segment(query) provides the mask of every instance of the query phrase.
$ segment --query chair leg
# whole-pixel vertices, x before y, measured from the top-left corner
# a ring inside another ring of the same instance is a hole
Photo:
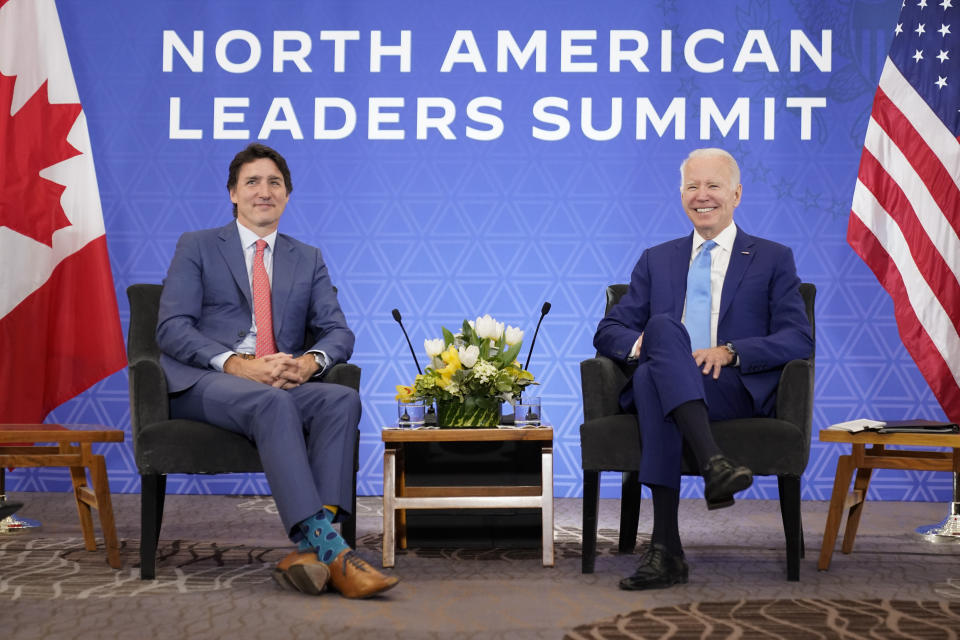
[[[357,508],[357,474],[359,470],[359,429],[356,436],[356,441],[354,455],[354,467],[353,480],[352,503],[349,516],[344,519],[341,524],[341,535],[347,544],[352,548],[356,548]]]
[[[140,561],[140,576],[142,580],[150,580],[155,578],[156,570],[156,555],[162,519],[165,494],[166,476],[157,474],[141,474],[141,538]]]
[[[797,476],[778,476],[778,484],[782,519],[786,541],[787,569],[787,581],[799,581],[799,572],[800,560],[804,554],[803,548],[804,544],[803,539],[801,511],[801,479]]]
[[[158,476],[158,482],[156,514],[155,523],[156,521],[155,536],[156,540],[159,540],[161,530],[163,514],[165,503],[165,497],[167,480],[167,476],[163,474]]]
[[[618,549],[622,553],[631,553],[635,550],[637,536],[642,487],[638,479],[638,472],[622,472],[621,512]]]
[[[583,470],[583,477],[582,538],[582,560],[581,573],[594,573],[595,565],[598,519],[599,483],[600,471]]]

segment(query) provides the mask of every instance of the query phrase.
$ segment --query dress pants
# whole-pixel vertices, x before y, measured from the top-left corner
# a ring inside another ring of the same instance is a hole
[[[188,389],[170,398],[171,417],[203,421],[245,436],[255,444],[287,535],[298,537],[295,528],[298,523],[320,511],[325,504],[348,508],[352,504],[354,452],[361,407],[358,392],[348,387],[332,383],[308,382],[286,391],[225,373],[210,372]]]
[[[683,438],[669,413],[685,402],[700,400],[705,402],[710,420],[719,420],[751,417],[755,414],[754,401],[742,383],[740,369],[730,366],[722,368],[718,379],[703,374],[693,358],[689,335],[681,323],[666,315],[658,315],[650,318],[645,327],[637,366],[630,384],[623,389],[620,400],[624,410],[637,412],[642,449],[639,471],[639,482],[649,485],[659,485],[680,489]]]

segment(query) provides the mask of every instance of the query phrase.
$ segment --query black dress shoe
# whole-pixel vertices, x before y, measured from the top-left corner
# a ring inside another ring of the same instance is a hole
[[[704,493],[708,509],[712,510],[734,505],[733,494],[751,487],[752,481],[752,472],[747,467],[735,464],[725,456],[719,454],[712,457],[702,470],[705,483]]]
[[[670,554],[662,544],[651,544],[642,558],[634,574],[621,580],[619,584],[620,589],[631,590],[662,589],[680,583],[688,583],[688,566],[682,554],[676,555]]]

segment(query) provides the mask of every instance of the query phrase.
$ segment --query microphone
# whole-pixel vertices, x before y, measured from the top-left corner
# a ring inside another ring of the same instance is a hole
[[[403,325],[400,312],[395,307],[392,311],[392,315],[395,321],[399,324],[407,343],[419,374],[423,374],[413,347],[408,335]]]
[[[544,302],[541,311],[541,315],[537,324],[530,346],[528,353],[528,355],[524,369],[528,370],[534,344],[542,321],[551,308],[551,302]]]

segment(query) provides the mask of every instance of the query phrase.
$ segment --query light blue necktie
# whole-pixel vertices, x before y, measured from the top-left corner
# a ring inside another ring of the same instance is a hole
[[[690,336],[692,350],[705,349],[710,347],[711,295],[711,250],[718,245],[712,239],[704,242],[699,252],[692,262],[688,272],[686,296],[686,307],[684,323]]]

